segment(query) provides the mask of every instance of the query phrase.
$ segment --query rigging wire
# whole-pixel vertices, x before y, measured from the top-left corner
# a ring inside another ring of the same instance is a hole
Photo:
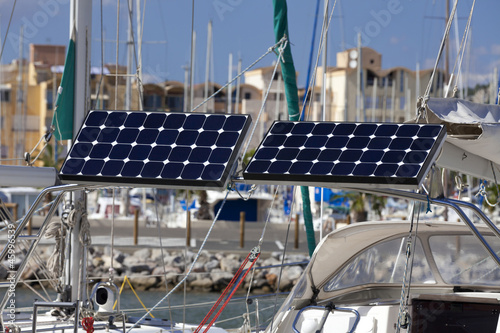
[[[99,99],[101,87],[103,81],[104,73],[104,38],[103,17],[103,0],[100,0],[100,27],[101,41],[100,46],[101,50],[100,51],[101,61],[100,68],[101,70],[99,82],[96,91],[96,100],[94,104],[94,110],[97,106],[98,101],[99,103]]]
[[[128,329],[127,333],[131,331],[134,328],[141,322],[165,300],[186,281],[198,260],[210,235],[221,212],[227,200],[229,193],[230,193],[228,189],[225,196],[215,217],[214,218],[212,223],[208,230],[206,235],[188,271],[185,275],[182,280],[177,283],[174,287],[145,314],[139,319]]]
[[[458,1],[459,0],[455,0],[455,4],[454,5],[446,26],[445,30],[441,43],[435,63],[433,70],[423,97],[423,101],[424,103],[428,100],[434,79],[440,59],[444,50],[445,45],[448,38],[451,25],[457,9]]]
[[[2,47],[0,51],[0,60],[1,60],[5,47],[5,45],[10,28],[13,16],[17,2],[17,0],[14,0],[14,3],[11,12],[7,27],[4,39],[3,40]]]
[[[229,84],[231,84],[252,68],[266,56],[271,53],[275,51],[276,47],[277,48],[287,41],[285,37],[284,36],[281,40],[269,48],[267,51],[251,64],[247,67],[230,81],[220,88],[207,98],[195,107],[191,109],[191,113],[195,111],[213,98],[219,93],[229,86]]]
[[[324,38],[325,34],[325,31],[328,31],[332,20],[334,11],[336,7],[337,0],[335,1],[329,16],[328,23],[324,21],[322,27],[322,31],[316,61],[314,68],[314,75],[312,75],[311,80],[309,84],[309,91],[306,91],[306,96],[309,95],[311,96],[311,100],[313,100],[312,95],[314,95],[316,76],[319,64],[320,56],[323,51],[325,44]],[[308,103],[304,104],[303,103],[303,107],[301,111],[301,119],[305,119],[305,114],[310,114],[312,103]],[[307,104],[307,113],[306,110],[306,104]]]
[[[477,0],[473,0],[473,2],[466,26],[464,35],[462,39],[461,45],[460,47],[461,53],[459,56],[460,58],[458,66],[457,77],[455,85],[456,88],[459,79],[461,75],[461,70],[465,52],[467,44],[469,40],[468,38],[469,36],[470,29],[472,17],[472,15],[474,11],[475,5],[475,1]],[[454,67],[453,72],[455,69],[455,67],[457,63],[458,57],[457,58]],[[463,48],[462,46],[463,43]]]
[[[117,110],[118,94],[118,68],[119,48],[119,42],[118,44],[119,38],[119,30],[120,6],[120,1],[117,1],[117,9],[116,36],[117,44],[116,42],[115,63],[115,96],[114,109]]]

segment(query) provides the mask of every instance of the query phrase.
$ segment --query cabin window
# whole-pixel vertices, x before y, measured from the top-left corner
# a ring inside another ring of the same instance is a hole
[[[407,237],[394,239],[376,244],[361,253],[350,260],[349,263],[336,274],[325,284],[324,291],[327,292],[350,287],[367,284],[382,283],[390,283],[399,284],[403,281],[406,259],[406,251]],[[432,284],[436,283],[431,271],[423,250],[420,240],[416,239],[416,244],[412,277],[412,283],[419,284]]]
[[[432,253],[438,269],[444,281],[449,284],[458,285],[497,285],[500,278],[500,268],[493,260],[473,235],[438,235],[429,237],[429,242]],[[500,247],[498,240],[495,236],[485,236],[486,241],[489,243],[495,253],[500,253]]]

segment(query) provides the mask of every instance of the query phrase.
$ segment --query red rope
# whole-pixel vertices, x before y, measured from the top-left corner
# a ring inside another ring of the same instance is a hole
[[[94,328],[93,326],[94,322],[94,318],[92,317],[84,317],[82,320],[82,326],[84,330],[88,333],[92,333],[94,332]]]
[[[231,292],[219,310],[214,317],[209,323],[203,332],[206,333],[212,325],[213,325],[224,309],[249,272],[260,255],[260,248],[256,256],[253,250],[249,253],[237,271],[234,276],[210,310],[207,314],[194,332],[195,333],[199,333],[203,326],[212,315],[224,298],[232,288]],[[246,265],[250,259],[251,256],[252,258],[250,266],[240,278],[240,276]],[[239,278],[239,282],[235,285],[235,284]]]

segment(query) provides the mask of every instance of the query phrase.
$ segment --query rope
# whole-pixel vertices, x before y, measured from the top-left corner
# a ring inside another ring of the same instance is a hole
[[[260,251],[260,247],[254,247],[249,253],[245,259],[242,263],[230,282],[216,302],[212,307],[194,332],[195,333],[199,333],[203,326],[212,315],[222,301],[225,296],[229,293],[229,294],[219,310],[208,324],[203,332],[206,333],[214,323],[220,315],[236,291],[244,280],[248,273],[254,265],[261,253]],[[244,271],[245,266],[246,266],[249,260],[251,262],[250,267]]]
[[[253,67],[259,62],[266,56],[274,51],[277,47],[281,45],[287,40],[284,36],[281,40],[269,48],[267,51],[251,64],[247,67],[240,73],[211,95],[198,105],[196,107],[192,108],[191,112],[193,112],[205,104],[219,93],[222,91],[239,78],[245,73]]]
[[[122,292],[126,282],[129,285],[132,291],[136,297],[137,299],[145,310],[148,311],[148,309],[142,301],[137,293],[133,287],[128,277],[125,275],[124,279],[119,291],[119,295],[121,295]],[[113,311],[114,310],[118,302],[118,300],[115,300],[113,307]],[[149,315],[153,318],[156,318],[151,314]]]
[[[94,322],[94,318],[92,317],[84,317],[82,320],[82,326],[84,330],[88,333],[92,333],[94,332],[94,328],[93,326]]]
[[[65,244],[66,230],[62,221],[55,221],[50,223],[45,234],[45,238],[49,239],[51,238],[55,238],[55,246],[53,251],[51,255],[47,261],[47,265],[48,271],[52,272],[58,277],[62,276],[63,265],[65,254]]]
[[[187,273],[182,280],[178,282],[176,286],[174,287],[159,301],[144,315],[131,326],[127,332],[128,333],[134,328],[152,312],[176,290],[186,281],[194,267],[201,254],[208,239],[223,208],[227,200],[228,194],[229,196],[229,191],[226,191],[226,194],[216,215],[198,251],[196,256],[193,261]]]

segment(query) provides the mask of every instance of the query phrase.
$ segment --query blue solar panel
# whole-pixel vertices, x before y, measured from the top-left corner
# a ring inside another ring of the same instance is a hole
[[[330,187],[335,185],[360,187],[359,185],[374,187],[394,186],[413,189],[419,186],[433,162],[446,136],[445,126],[433,124],[401,124],[302,122],[277,121],[271,127],[243,173],[243,178],[249,183],[309,185]]]
[[[188,113],[171,113],[128,111],[90,111],[60,171],[60,179],[65,183],[116,185],[135,185],[161,187],[174,187],[223,188],[227,185],[229,173],[235,161],[251,122],[249,115],[231,115]]]

